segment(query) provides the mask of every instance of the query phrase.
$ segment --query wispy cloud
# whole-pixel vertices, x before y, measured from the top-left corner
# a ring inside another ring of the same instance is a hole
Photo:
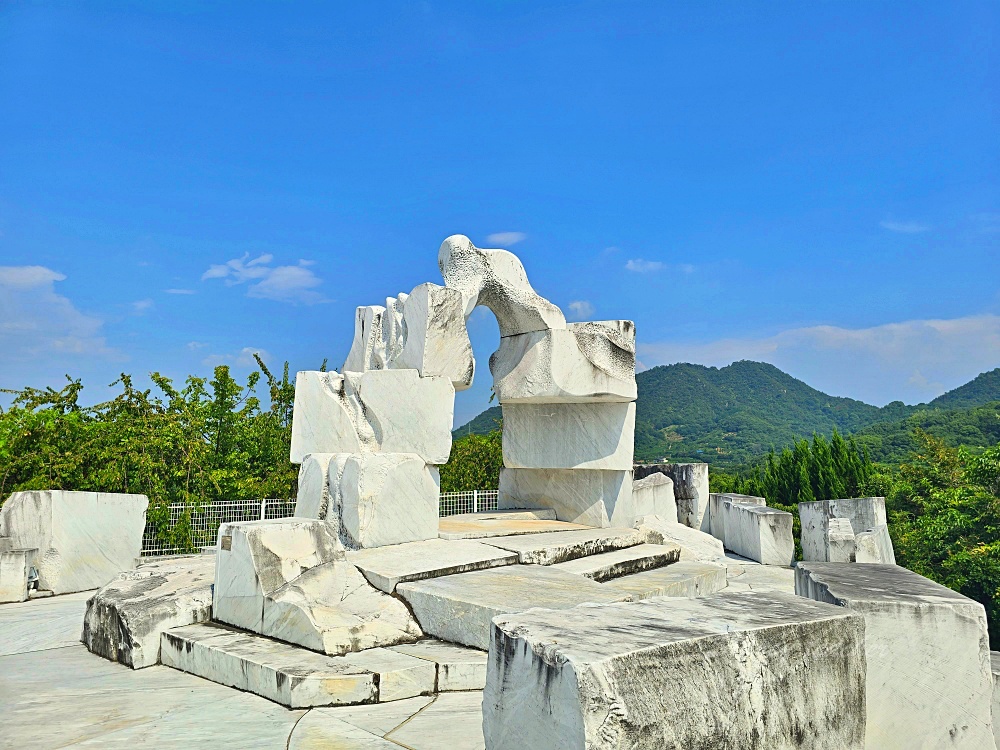
[[[914,221],[898,221],[887,219],[880,222],[881,227],[891,232],[909,234],[923,233],[931,229],[930,225]]]
[[[204,348],[208,345],[204,342],[192,341],[186,345],[189,350],[194,351]]]
[[[743,359],[769,362],[814,386],[834,395],[844,395],[879,404],[898,399],[914,403],[928,400],[967,381],[979,373],[1000,366],[1000,315],[985,314],[951,319],[914,320],[856,329],[827,325],[789,329],[770,336],[755,338],[730,338],[704,342],[665,342],[640,344],[638,350],[646,366],[683,362],[720,366]]]
[[[641,258],[630,259],[626,262],[625,267],[628,271],[639,273],[648,273],[660,271],[665,267],[664,263],[657,261],[648,261]]]
[[[254,347],[243,347],[240,351],[234,354],[213,354],[206,357],[202,360],[202,364],[207,367],[214,367],[222,365],[236,366],[242,368],[256,368],[255,353],[266,363],[272,359],[271,354],[262,348]]]
[[[297,304],[314,304],[329,301],[315,288],[322,284],[322,280],[311,270],[312,261],[300,260],[297,265],[270,266],[274,259],[272,254],[263,254],[251,260],[248,253],[240,258],[234,259],[222,264],[211,265],[202,276],[202,281],[214,279],[222,279],[228,287],[248,283],[247,296]]]
[[[522,232],[499,232],[497,233],[489,234],[486,239],[489,244],[505,247],[514,245],[526,239],[528,235]]]
[[[106,344],[102,319],[79,311],[70,299],[56,292],[55,283],[66,279],[65,275],[42,266],[0,266],[0,365],[10,362],[29,362],[58,355],[109,356],[117,357],[121,355]]]
[[[189,289],[175,288],[163,290],[165,293],[175,295],[192,295],[196,293],[195,290]]]
[[[570,302],[567,307],[571,314],[571,317],[577,320],[584,320],[594,315],[595,311],[594,307],[589,301],[583,300],[579,300]]]
[[[133,302],[131,305],[134,313],[138,315],[142,315],[154,306],[154,301],[148,298]]]

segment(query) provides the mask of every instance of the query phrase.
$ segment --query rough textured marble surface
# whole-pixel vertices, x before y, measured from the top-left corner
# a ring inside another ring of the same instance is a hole
[[[645,542],[642,534],[633,529],[623,528],[608,528],[551,532],[538,534],[488,538],[485,544],[516,553],[521,564],[551,565],[575,559],[636,546]]]
[[[39,576],[39,588],[62,594],[97,588],[107,583],[120,572],[133,569],[140,554],[148,499],[143,495],[109,493],[54,491],[15,492],[5,502],[0,512],[0,537],[10,537],[16,549],[36,549],[35,565]]]
[[[295,415],[293,419],[290,457],[293,463],[300,463],[307,454],[350,454],[362,452],[415,453],[431,464],[445,464],[450,453],[455,389],[447,377],[420,377],[416,370],[371,370],[363,372],[298,372],[296,378]]]
[[[542,507],[554,510],[559,520],[596,527],[631,525],[636,516],[632,498],[632,473],[627,470],[616,471],[572,469],[527,469],[503,468],[500,473],[498,504],[499,509],[512,509]]]
[[[531,402],[538,403],[628,402],[636,400],[634,326],[631,321],[609,321],[589,324],[584,328],[572,323],[567,329],[550,329],[501,338],[500,347],[490,358],[490,367],[498,400],[502,404]]]
[[[202,624],[178,628],[164,633],[161,654],[163,664],[225,685],[256,694],[291,708],[330,705],[347,705],[404,699],[433,691],[436,671],[432,663],[387,649],[377,648],[334,658],[252,634],[210,624]]]
[[[425,632],[438,638],[485,650],[488,646],[491,619],[497,615],[522,611],[534,607],[567,608],[589,601],[600,602],[620,601],[627,596],[583,577],[542,566],[517,565],[401,584],[397,588],[397,594],[407,602]]]
[[[136,570],[121,573],[88,600],[83,621],[82,641],[91,652],[135,669],[146,668],[159,663],[161,633],[170,628],[208,621],[211,617],[215,559],[210,555],[192,555],[153,561],[139,566]]]
[[[543,403],[503,404],[503,458],[505,467],[517,469],[573,469],[630,470],[633,460],[635,417],[635,403]]]
[[[415,287],[402,303],[400,331],[397,337],[388,328],[384,333],[387,343],[387,367],[391,369],[413,369],[422,377],[444,377],[451,382],[455,390],[465,390],[473,381],[475,365],[472,348],[465,322],[464,301],[460,291],[429,283]],[[398,354],[391,351],[397,345],[399,349]]]
[[[391,649],[407,655],[432,661],[437,665],[437,692],[473,690],[482,690],[485,684],[487,664],[487,651],[470,648],[434,639],[427,639],[415,643],[395,646]]]
[[[345,461],[351,454],[311,453],[302,457],[298,475],[296,503],[294,515],[299,518],[329,519],[334,521],[337,517],[337,511],[330,487],[338,488]],[[334,481],[329,481],[332,472]]]
[[[469,539],[483,539],[492,537],[587,529],[592,527],[580,524],[574,524],[555,520],[555,512],[550,509],[539,511],[502,511],[484,514],[463,514],[439,518],[439,538],[446,540]]]
[[[656,516],[643,516],[636,521],[635,526],[646,542],[654,544],[676,544],[681,546],[680,560],[715,562],[724,560],[725,554],[722,542],[713,536],[691,528],[681,523],[672,522]]]
[[[336,559],[343,555],[335,525],[322,520],[294,518],[225,524],[219,528],[214,585],[213,619],[255,632],[261,632],[265,597],[310,568]]]
[[[419,455],[407,453],[352,454],[345,462],[337,499],[340,511],[341,531],[350,547],[371,548],[436,538],[438,534],[440,480],[437,467],[426,465]]]
[[[724,503],[723,513],[725,520],[727,547],[738,554],[763,564],[782,566],[789,566],[793,564],[795,556],[795,547],[793,535],[793,516],[789,513],[761,505],[736,502]]]
[[[995,747],[991,722],[992,683],[985,611],[982,605],[904,568],[892,565],[802,562],[796,568],[795,593],[815,600],[835,604],[864,616],[867,660],[867,747],[887,750],[920,747],[974,748],[990,750]]]
[[[38,651],[42,652],[80,643],[80,632],[87,601],[93,592],[80,592],[72,594],[0,605],[0,657],[8,655]]]
[[[327,654],[337,656],[372,648],[414,641],[423,635],[421,630],[403,603],[372,586],[354,565],[342,558],[310,568],[272,593],[265,594],[261,634]]]
[[[870,531],[863,531],[855,535],[855,563],[895,564],[894,550],[887,526],[880,526]]]
[[[748,591],[795,594],[795,572],[792,568],[764,565],[751,561],[727,559],[727,583],[726,590],[735,592]]]
[[[565,318],[557,306],[537,294],[531,286],[521,261],[510,252],[500,249],[481,249],[474,246],[467,236],[454,235],[445,239],[439,249],[438,265],[446,286],[462,293],[466,319],[477,305],[484,305],[493,312],[498,322],[501,338],[541,330],[566,328]]]
[[[679,559],[680,551],[679,545],[654,545],[645,543],[623,549],[583,557],[555,564],[555,568],[601,582],[607,581],[624,576],[663,567],[675,562]]]
[[[827,523],[825,554],[824,561],[829,562],[856,562],[856,538],[849,519],[843,518],[828,518]]]
[[[360,570],[372,585],[385,592],[391,594],[400,583],[518,563],[517,555],[480,542],[462,539],[457,540],[431,539],[417,542],[348,552],[347,559]]]
[[[727,568],[722,564],[687,561],[680,561],[664,567],[621,577],[606,582],[605,585],[635,600],[661,596],[674,597],[693,597],[710,595],[727,587]]]
[[[22,602],[28,599],[28,586],[29,572],[37,553],[35,549],[12,549],[8,551],[0,551],[0,603],[7,603]]]
[[[485,741],[490,750],[651,748],[685,750],[692,748],[740,748],[744,750],[781,750],[804,747],[834,750],[861,750],[864,746],[865,659],[863,619],[849,612],[789,595],[724,593],[699,599],[652,599],[624,604],[575,607],[571,612],[540,609],[497,618],[493,627],[483,717]]]
[[[799,503],[799,513],[801,521],[801,541],[804,561],[833,562],[828,551],[828,535],[830,528],[830,519],[848,519],[854,534],[886,527],[887,523],[884,498],[878,497],[840,499]],[[884,540],[888,541],[888,547],[880,551],[880,557],[888,564],[895,564],[895,558],[891,543],[886,533]]]
[[[766,500],[759,497],[734,493],[709,493],[709,517],[708,528],[711,535],[722,541],[726,549],[731,549],[726,541],[725,508],[729,503],[736,502],[755,505],[766,506]]]
[[[656,473],[632,483],[632,504],[636,519],[643,516],[654,515],[671,522],[677,522],[677,508],[674,493],[673,481],[664,474]]]

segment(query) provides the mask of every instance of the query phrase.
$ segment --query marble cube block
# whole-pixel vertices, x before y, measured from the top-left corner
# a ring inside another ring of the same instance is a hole
[[[558,520],[598,527],[631,527],[636,517],[636,510],[633,504],[631,472],[626,470],[614,471],[571,469],[521,469],[503,468],[500,473],[498,509],[546,508],[554,510]]]

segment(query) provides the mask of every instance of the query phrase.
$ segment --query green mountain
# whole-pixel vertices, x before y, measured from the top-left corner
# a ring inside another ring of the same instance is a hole
[[[638,391],[635,454],[637,460],[705,461],[722,467],[742,464],[773,449],[779,449],[814,432],[829,435],[835,429],[846,434],[863,433],[875,459],[896,454],[908,440],[905,436],[915,426],[928,425],[928,431],[938,434],[944,424],[957,423],[955,434],[941,437],[964,440],[976,446],[993,434],[988,410],[966,416],[963,410],[980,408],[988,402],[1000,400],[1000,367],[924,405],[909,406],[897,401],[880,408],[853,399],[830,396],[766,363],[742,361],[720,368],[689,364],[661,366],[637,374]],[[455,431],[455,435],[490,432],[501,418],[500,407],[493,407]]]
[[[900,463],[919,447],[914,437],[914,428],[919,428],[943,440],[951,447],[965,446],[973,449],[990,447],[1000,443],[1000,401],[994,401],[985,405],[954,409],[934,408],[920,408],[905,419],[877,423],[863,429],[855,434],[858,444],[867,448],[873,460],[883,462]]]

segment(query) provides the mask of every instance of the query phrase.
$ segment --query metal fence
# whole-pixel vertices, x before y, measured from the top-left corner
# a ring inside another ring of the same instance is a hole
[[[181,504],[172,504],[168,508],[170,519],[164,530],[160,530],[151,522],[147,524],[143,537],[142,556],[158,556],[180,554],[195,549],[215,545],[219,527],[224,523],[272,519],[294,516],[295,500],[266,499],[257,501],[224,501],[192,506]],[[498,492],[494,490],[477,490],[465,492],[440,493],[439,515],[443,516],[496,510]]]
[[[498,490],[476,490],[464,492],[440,493],[439,515],[444,516],[467,513],[494,511],[497,507]]]

